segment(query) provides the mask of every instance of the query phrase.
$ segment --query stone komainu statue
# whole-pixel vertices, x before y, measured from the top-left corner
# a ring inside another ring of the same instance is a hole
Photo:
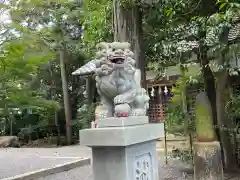
[[[115,42],[111,43],[101,43],[96,46],[98,50],[96,54],[96,59],[89,62],[72,73],[74,75],[84,75],[92,73],[95,73],[96,77],[96,84],[97,90],[101,100],[101,118],[111,117],[115,116],[119,117],[136,116],[145,116],[149,105],[149,97],[145,89],[141,87],[141,72],[134,67],[136,63],[134,59],[134,53],[130,49],[130,44],[125,42]]]

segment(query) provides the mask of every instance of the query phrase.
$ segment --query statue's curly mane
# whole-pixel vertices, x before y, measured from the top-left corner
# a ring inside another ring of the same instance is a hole
[[[96,57],[100,62],[100,66],[96,71],[96,75],[102,76],[106,76],[111,74],[116,68],[114,68],[114,63],[110,62],[108,57],[121,56],[125,58],[124,66],[123,64],[123,70],[128,74],[134,74],[136,69],[135,66],[134,54],[130,49],[130,44],[128,43],[122,43],[118,42],[108,43],[102,42],[104,43],[99,43],[97,46],[98,52],[96,53]]]

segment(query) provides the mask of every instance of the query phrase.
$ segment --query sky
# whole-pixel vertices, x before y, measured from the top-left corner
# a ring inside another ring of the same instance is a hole
[[[1,25],[7,23],[11,23],[11,20],[8,12],[6,10],[5,12],[1,12],[0,17],[0,21]]]
[[[11,23],[11,20],[8,12],[6,11],[4,11],[0,10],[0,14],[1,12],[0,17],[0,22],[1,24],[6,23]],[[4,4],[2,3],[7,4],[8,4],[8,1],[6,0],[0,0],[0,4]]]

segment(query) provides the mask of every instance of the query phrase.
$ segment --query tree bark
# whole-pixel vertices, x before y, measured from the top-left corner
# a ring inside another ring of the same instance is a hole
[[[198,58],[199,61],[202,68],[202,70],[204,82],[205,89],[211,105],[212,109],[213,121],[213,125],[216,127],[218,127],[217,106],[216,108],[217,101],[216,103],[216,91],[214,74],[213,73],[209,66],[209,60],[207,56],[207,50],[202,47],[200,49],[200,53],[197,54]],[[219,128],[216,128],[215,131],[217,139],[220,143],[222,155],[222,159],[224,159],[224,153],[221,140],[220,132]]]
[[[224,165],[225,169],[229,170],[233,170],[236,169],[237,165],[234,150],[233,144],[231,143],[229,131],[226,131],[230,128],[232,128],[231,125],[226,116],[226,112],[225,108],[227,103],[229,99],[229,88],[227,87],[227,83],[229,75],[227,70],[226,68],[220,72],[219,71],[216,75],[216,99],[217,115],[218,125],[220,128],[220,136],[223,150],[224,154]],[[224,63],[228,63],[225,54],[227,51],[227,49],[221,53],[221,57],[218,61],[218,64],[223,65]]]
[[[67,141],[68,145],[72,144],[72,137],[71,124],[71,113],[70,102],[68,88],[67,78],[65,65],[64,60],[65,54],[63,50],[60,50],[60,64],[61,72],[62,86],[64,102],[65,117],[66,123],[66,131]]]
[[[61,142],[61,134],[58,120],[58,115],[56,111],[54,114],[54,116],[55,124],[57,132],[57,146],[59,146]]]
[[[94,99],[94,95],[96,86],[95,83],[96,83],[92,76],[88,76],[90,77],[87,77],[86,82],[86,89],[87,93],[88,105],[91,105],[93,103]]]
[[[54,77],[52,69],[52,65],[50,61],[49,64],[49,71],[51,79],[51,99],[55,101],[57,100],[56,96],[56,92],[55,85],[56,87],[56,81]],[[61,135],[58,119],[58,113],[55,109],[54,116],[54,120],[57,132],[57,146],[59,146],[61,142]],[[55,90],[53,90],[54,88]]]
[[[142,32],[142,13],[140,9],[137,5],[133,3],[132,7],[126,8],[122,7],[119,0],[113,0],[113,11],[114,39],[115,41],[124,42],[128,42],[131,44],[132,50],[135,53],[136,67],[141,70],[141,76],[142,84],[145,88],[146,84],[146,75],[145,68],[146,64],[142,45],[143,45]]]
[[[224,154],[224,165],[225,169],[230,170],[232,170],[237,167],[236,163],[236,159],[234,153],[234,148],[232,143],[231,142],[229,132],[225,130],[232,127],[231,126],[231,125],[227,119],[225,111],[225,106],[228,100],[228,88],[226,87],[228,78],[228,72],[226,71],[222,72],[221,72],[216,75],[216,82],[217,80],[216,87],[216,101],[217,113],[218,125],[220,128],[220,133],[221,141]],[[225,127],[223,128],[220,127]]]

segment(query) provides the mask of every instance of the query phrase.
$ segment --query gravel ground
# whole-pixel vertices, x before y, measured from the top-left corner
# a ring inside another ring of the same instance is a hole
[[[93,180],[92,171],[91,166],[83,166],[85,167],[76,168],[69,171],[58,173],[60,174],[55,174],[37,179],[35,180]],[[159,160],[159,180],[193,180],[193,175],[184,175],[179,169],[179,163],[177,162],[173,164],[171,164],[175,161],[170,162],[169,165],[165,165],[163,161],[161,160]],[[235,177],[232,175],[225,175],[225,180],[240,180],[240,178],[239,176]]]
[[[85,167],[76,168],[69,171],[63,172],[45,177],[37,179],[35,180],[80,180],[78,179],[85,180],[93,180],[92,171],[91,166],[83,166]],[[170,161],[169,165],[165,165],[164,163],[164,159],[160,159],[159,162],[159,180],[191,180],[193,179],[192,176],[184,177],[183,173],[177,168],[177,164],[179,163],[175,163],[172,161]]]
[[[0,149],[0,179],[24,173],[36,170],[38,169],[51,167],[55,165],[64,163],[77,160],[75,159],[90,157],[91,155],[91,149],[81,146],[69,146],[71,147],[53,148],[21,148],[13,149],[15,148],[5,149]],[[185,176],[178,167],[182,167],[182,164],[178,161],[170,159],[168,165],[165,164],[164,154],[161,154],[159,160],[159,180],[193,180],[192,176]],[[91,166],[85,166],[83,167],[76,168],[69,171],[63,172],[45,177],[37,179],[35,180],[93,180]],[[229,180],[239,180],[240,178],[235,179],[229,178]]]
[[[0,179],[28,172],[33,171],[38,169],[47,168],[60,164],[77,160],[78,159],[89,157],[91,156],[91,152],[90,149],[82,146],[69,146],[71,147],[51,148],[14,148],[0,149]]]
[[[76,168],[69,171],[59,173],[37,179],[35,180],[93,180],[91,166],[85,166],[77,168]]]

